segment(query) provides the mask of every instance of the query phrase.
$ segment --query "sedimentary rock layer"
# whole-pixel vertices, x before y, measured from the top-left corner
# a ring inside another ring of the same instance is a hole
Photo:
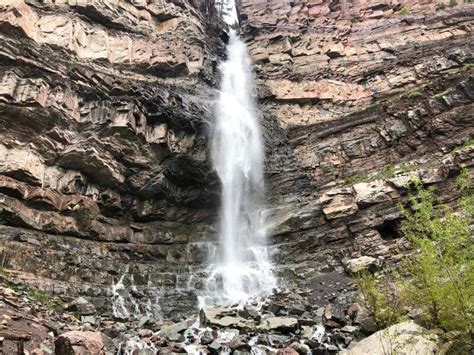
[[[207,256],[213,250],[219,186],[209,161],[208,138],[213,119],[213,103],[219,78],[217,64],[224,58],[224,34],[212,1],[49,1],[0,1],[0,266],[15,273],[16,277],[64,297],[87,296],[102,314],[111,313],[112,287],[125,273],[127,286],[133,281],[140,293],[150,287],[161,289],[160,307],[165,317],[193,313]],[[472,39],[474,5],[462,3],[452,7],[428,1],[379,2],[242,0],[240,6],[242,35],[255,62],[258,99],[266,144],[267,216],[274,260],[281,280],[289,284],[296,282],[312,288],[311,298],[323,305],[329,299],[344,302],[347,281],[343,271],[357,264],[348,260],[369,257],[376,264],[396,261],[406,244],[399,232],[400,214],[396,202],[405,198],[405,185],[414,175],[427,184],[436,184],[448,203],[457,198],[453,179],[463,167],[472,170],[474,151],[472,143],[474,86]]]

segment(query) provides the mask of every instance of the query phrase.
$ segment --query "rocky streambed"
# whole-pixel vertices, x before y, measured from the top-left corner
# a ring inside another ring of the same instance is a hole
[[[83,297],[62,304],[59,299],[49,297],[28,286],[10,283],[8,287],[0,287],[0,348],[7,354],[21,353],[38,355],[53,354],[59,355],[74,354],[110,354],[143,355],[180,353],[187,354],[273,354],[277,355],[308,354],[376,354],[385,345],[375,337],[375,344],[366,344],[372,337],[361,340],[374,331],[374,320],[360,304],[349,302],[315,302],[309,289],[277,290],[275,294],[264,300],[256,300],[250,304],[201,309],[199,315],[185,319],[155,319],[146,315],[135,319],[122,319],[105,314],[97,314],[95,307]],[[432,354],[431,349],[438,349],[436,335],[427,336],[425,330],[411,322],[404,322],[390,334],[390,343],[398,342],[410,352],[411,346],[418,346],[422,354]],[[371,352],[363,351],[368,345]],[[348,294],[356,294],[352,288]]]

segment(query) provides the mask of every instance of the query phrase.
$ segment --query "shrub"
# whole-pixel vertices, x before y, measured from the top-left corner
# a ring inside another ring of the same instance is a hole
[[[469,333],[472,329],[474,305],[473,301],[474,277],[473,271],[474,261],[474,250],[469,222],[469,213],[464,208],[462,213],[456,213],[448,206],[440,204],[433,187],[425,189],[418,180],[413,191],[409,196],[410,210],[400,206],[403,215],[405,219],[402,223],[402,232],[412,245],[415,250],[403,265],[410,276],[410,280],[406,286],[407,295],[414,305],[420,307],[425,310],[425,321],[428,326]],[[470,183],[465,180],[466,175],[464,172],[458,180],[458,185],[463,185],[462,189],[468,199],[471,190]]]
[[[399,310],[401,306],[423,311],[419,319],[427,327],[459,332],[464,335],[464,339],[471,340],[474,320],[474,246],[470,224],[473,219],[473,187],[467,171],[463,170],[456,180],[461,196],[455,209],[441,203],[440,199],[436,196],[434,187],[425,188],[419,180],[414,181],[408,195],[408,202],[406,207],[399,205],[404,218],[401,225],[402,234],[412,245],[413,251],[398,267],[386,270],[381,279],[399,288],[400,292],[394,293],[389,291],[387,287],[380,287],[380,282],[373,276],[362,275],[358,281],[359,287],[378,326],[383,327],[397,320],[401,314]],[[395,282],[387,277],[391,273],[396,274]]]
[[[403,305],[402,298],[399,293],[400,291],[399,284],[387,275],[379,280],[374,275],[367,272],[363,272],[356,277],[356,282],[361,292],[362,296],[361,300],[363,305],[374,318],[375,325],[378,329],[382,329],[391,325],[398,323],[403,317]]]

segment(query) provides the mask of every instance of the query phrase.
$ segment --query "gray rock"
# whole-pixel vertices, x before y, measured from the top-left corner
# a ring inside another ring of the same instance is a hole
[[[144,317],[141,317],[138,323],[138,328],[141,328],[148,324],[151,324],[153,321],[150,317],[146,316],[142,316]]]
[[[377,259],[369,256],[361,256],[361,257],[348,260],[345,263],[345,267],[348,272],[354,274],[364,270],[368,271],[373,272],[377,271],[380,267],[381,262]]]
[[[68,308],[69,311],[74,312],[78,312],[82,315],[92,315],[96,313],[96,309],[94,305],[88,301],[83,297],[80,297],[73,300]]]
[[[92,325],[94,325],[96,324],[96,320],[95,316],[91,315],[87,315],[89,316],[81,316],[81,321],[83,324],[88,323]]]
[[[218,354],[220,349],[221,349],[222,345],[218,342],[215,340],[210,344],[208,346],[209,351],[210,349],[211,354]]]
[[[259,328],[263,330],[272,330],[284,332],[291,332],[295,331],[298,327],[298,321],[296,318],[284,317],[271,317],[266,319],[260,324]]]
[[[364,355],[375,354],[396,353],[402,355],[410,355],[414,354],[421,355],[432,355],[436,353],[438,349],[437,343],[438,339],[435,335],[426,335],[426,329],[416,324],[412,321],[407,321],[392,326],[377,332],[357,343],[352,349],[341,352],[345,355]]]

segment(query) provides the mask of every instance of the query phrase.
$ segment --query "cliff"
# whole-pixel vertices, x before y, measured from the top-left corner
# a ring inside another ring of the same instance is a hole
[[[217,237],[215,226],[220,188],[209,158],[208,141],[219,78],[217,65],[224,57],[225,34],[212,0],[108,1],[0,0],[0,267],[18,284],[36,287],[67,302],[84,295],[106,320],[117,305],[117,283],[137,291],[127,292],[123,304],[131,318],[138,303],[137,317],[149,314],[173,319],[196,313],[196,303],[208,255]],[[405,196],[404,184],[414,175],[427,184],[435,184],[448,202],[457,199],[453,180],[462,168],[473,169],[474,100],[473,37],[474,4],[427,1],[388,1],[302,0],[298,1],[242,0],[240,4],[241,30],[255,64],[258,102],[266,145],[267,216],[274,261],[280,279],[287,286],[309,287],[308,298],[319,304],[348,302],[352,282],[345,271],[351,260],[369,256],[375,264],[396,261],[407,246],[399,231],[400,213],[396,203]]]

